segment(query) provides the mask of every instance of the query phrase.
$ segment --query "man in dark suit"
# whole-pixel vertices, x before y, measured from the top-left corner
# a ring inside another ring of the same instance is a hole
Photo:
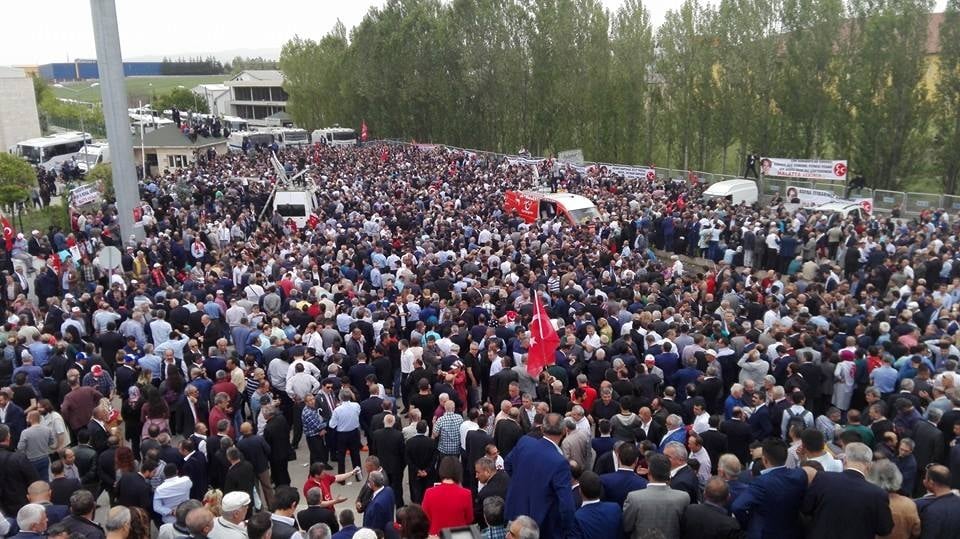
[[[243,454],[245,459],[250,462],[258,481],[261,499],[265,500],[268,507],[273,507],[273,490],[270,480],[270,455],[271,449],[262,436],[256,434],[251,423],[246,422],[241,425],[241,437],[237,442],[236,446]]]
[[[354,535],[359,528],[355,525],[354,514],[350,509],[344,509],[338,514],[338,519],[340,526],[340,531],[332,535],[331,539],[352,539]]]
[[[486,499],[493,497],[505,498],[508,490],[510,479],[508,475],[502,470],[497,470],[495,461],[487,457],[483,457],[476,461],[474,466],[475,474],[479,489],[474,497],[474,513],[477,524],[484,525],[483,516],[483,504]]]
[[[23,452],[14,452],[11,446],[11,434],[9,426],[0,424],[0,469],[3,475],[3,480],[0,484],[0,507],[5,515],[16,515],[17,511],[27,502],[27,490],[30,484],[40,479],[36,468],[32,465]]]
[[[703,446],[710,458],[711,464],[711,474],[716,474],[717,464],[720,456],[728,451],[728,441],[727,436],[718,430],[721,420],[721,415],[712,415],[709,420],[709,428],[700,434]]]
[[[332,533],[336,533],[340,528],[333,510],[329,508],[320,506],[322,499],[322,490],[318,487],[313,487],[306,493],[306,500],[308,507],[302,510],[297,513],[297,521],[300,527],[304,530],[309,530],[314,524],[323,523],[327,525]]]
[[[116,474],[115,458],[116,452],[119,442],[115,436],[109,436],[107,443],[108,448],[98,454],[98,464],[97,468],[100,482],[100,489],[107,491],[112,504],[115,500],[115,483],[117,479]]]
[[[509,357],[502,358],[502,365],[503,369],[495,375],[490,377],[490,394],[491,402],[496,406],[508,397],[509,384],[513,382],[519,382],[519,374],[511,369],[512,363]]]
[[[197,422],[206,422],[210,415],[209,406],[200,396],[199,390],[194,385],[187,385],[184,392],[184,396],[180,398],[176,405],[176,423],[175,432],[187,437],[194,433]],[[211,430],[215,430],[217,425],[207,425]]]
[[[427,435],[428,425],[426,421],[419,421],[416,428],[417,434],[405,442],[405,460],[408,466],[408,473],[411,501],[415,503],[421,503],[426,489],[431,485],[436,467],[436,460],[437,454],[435,440]]]
[[[940,409],[932,408],[929,412],[930,417],[919,421],[914,425],[912,438],[915,443],[913,454],[916,460],[918,471],[923,470],[929,463],[944,463],[943,457],[945,445],[942,431],[936,425],[942,415]],[[926,493],[921,481],[915,481],[913,496],[919,498]]]
[[[209,486],[209,473],[208,464],[205,456],[201,452],[196,450],[194,441],[190,439],[180,441],[179,450],[183,460],[183,464],[181,468],[182,474],[191,478],[192,484],[190,491],[190,495],[191,499],[203,500]]]
[[[107,448],[107,444],[108,434],[105,422],[105,410],[98,406],[93,411],[93,416],[87,426],[90,437],[90,444],[97,452],[101,452]]]
[[[845,468],[843,472],[818,472],[810,482],[802,502],[801,511],[813,517],[808,530],[808,537],[820,537],[869,538],[888,535],[893,529],[894,524],[887,494],[883,489],[867,481],[866,475],[872,463],[873,451],[864,444],[856,442],[845,445]]]
[[[759,539],[763,537],[775,537],[789,539],[799,539],[804,536],[803,529],[800,523],[798,511],[807,487],[807,477],[803,470],[785,468],[788,447],[781,438],[768,438],[763,442],[762,459],[765,471],[753,481],[743,493],[734,500],[731,509],[749,539]]]
[[[731,419],[722,421],[718,430],[726,436],[727,446],[727,451],[737,456],[739,462],[746,462],[750,460],[750,452],[749,447],[753,440],[753,432],[751,427],[745,420],[743,410],[739,407],[733,408],[733,415]]]
[[[585,539],[619,539],[623,536],[621,522],[622,516],[621,505],[608,501],[600,501],[603,489],[600,477],[591,471],[586,471],[581,474],[579,481],[581,495],[584,503],[576,512],[574,518],[575,522],[576,536]]]
[[[485,430],[489,419],[486,415],[479,415],[476,420],[479,428],[468,432],[465,439],[465,452],[463,456],[464,460],[465,479],[463,486],[475,489],[476,485],[474,480],[469,480],[470,472],[474,470],[474,464],[486,454],[485,448],[489,444],[495,443],[493,437],[488,434]]]
[[[751,427],[753,440],[762,441],[773,435],[773,425],[769,406],[765,403],[763,398],[760,393],[754,393],[752,397],[755,408],[753,414],[750,415],[748,423]]]
[[[671,473],[670,486],[672,489],[684,491],[690,496],[690,503],[698,503],[700,499],[700,494],[699,481],[696,472],[688,465],[688,453],[687,448],[682,446],[677,442],[669,442],[662,452],[670,460],[671,466]]]
[[[243,454],[238,447],[231,447],[226,450],[225,454],[229,463],[229,467],[225,476],[223,490],[224,494],[235,491],[244,492],[252,497],[256,482],[256,475],[252,464],[243,458]]]
[[[394,494],[397,509],[403,506],[402,487],[403,472],[405,465],[405,445],[403,434],[395,428],[396,417],[388,414],[384,419],[384,427],[374,432],[371,438],[370,447],[370,454],[378,457],[382,468],[385,470]]]
[[[646,488],[648,482],[635,472],[635,468],[639,455],[639,451],[633,443],[622,443],[617,447],[616,452],[620,467],[614,471],[599,476],[603,489],[602,499],[607,502],[612,502],[618,505],[622,506],[628,494],[633,491]]]
[[[506,519],[511,520],[520,515],[530,516],[538,523],[542,537],[567,537],[574,531],[574,503],[571,491],[572,478],[569,464],[558,447],[564,433],[562,416],[558,414],[547,414],[542,425],[543,438],[525,436],[519,441],[505,462],[505,469],[511,478],[506,500]]]
[[[95,495],[99,495],[100,491],[100,484],[97,467],[98,465],[98,455],[96,451],[89,443],[89,432],[82,428],[77,437],[78,445],[72,448],[75,457],[75,461],[80,477],[82,488],[88,490]]]
[[[373,493],[373,497],[367,505],[363,514],[363,526],[383,533],[385,538],[392,539],[396,537],[394,526],[394,514],[395,504],[393,491],[387,484],[386,475],[380,472],[372,472],[367,479],[367,485]]]
[[[293,451],[290,439],[290,427],[285,418],[276,407],[271,405],[263,408],[264,415],[267,419],[263,434],[263,438],[270,447],[270,457],[271,477],[275,487],[289,485],[291,481],[288,469],[289,458]]]
[[[736,519],[729,515],[725,505],[729,495],[729,489],[725,481],[717,477],[713,477],[707,482],[704,493],[704,502],[700,504],[692,504],[687,507],[681,520],[681,539],[736,539],[741,537],[740,527]]]
[[[153,489],[149,482],[157,467],[157,461],[145,460],[140,466],[140,472],[124,472],[116,484],[116,504],[131,507],[137,507],[142,509],[149,515],[153,515]]]

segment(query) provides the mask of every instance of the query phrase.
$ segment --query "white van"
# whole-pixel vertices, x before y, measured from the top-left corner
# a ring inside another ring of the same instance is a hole
[[[278,213],[286,223],[287,219],[292,219],[299,229],[306,226],[309,218],[313,213],[315,208],[313,192],[305,190],[282,190],[278,189],[274,194],[273,201],[273,210]]]
[[[856,202],[845,200],[838,200],[833,202],[829,202],[810,209],[809,213],[820,213],[828,216],[828,222],[831,224],[838,220],[844,220],[848,218],[855,217],[862,220],[868,219],[872,212],[868,211],[868,207],[873,207],[867,205],[862,202]]]
[[[704,191],[703,196],[705,199],[718,198],[724,198],[736,205],[741,203],[745,203],[751,205],[759,201],[759,194],[758,187],[755,181],[746,179],[735,179],[722,181],[712,184]]]
[[[77,167],[82,173],[86,173],[90,169],[99,164],[111,162],[109,147],[107,143],[99,143],[94,143],[88,144],[77,153],[76,157]]]

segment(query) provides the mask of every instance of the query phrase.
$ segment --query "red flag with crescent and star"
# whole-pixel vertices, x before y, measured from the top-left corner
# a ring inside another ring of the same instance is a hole
[[[555,363],[555,354],[559,344],[559,336],[554,328],[550,318],[544,307],[539,293],[535,293],[534,298],[534,314],[530,326],[530,342],[526,367],[529,374],[536,378],[544,368]]]
[[[0,218],[0,223],[3,227],[3,238],[6,244],[7,251],[12,251],[14,240],[16,234],[12,224],[9,221],[5,215]]]

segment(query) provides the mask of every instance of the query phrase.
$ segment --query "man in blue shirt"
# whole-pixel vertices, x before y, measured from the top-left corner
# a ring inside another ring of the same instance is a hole
[[[869,375],[872,385],[878,388],[881,393],[882,399],[895,391],[899,373],[892,365],[893,361],[891,357],[886,356],[882,358],[882,365],[872,371]]]

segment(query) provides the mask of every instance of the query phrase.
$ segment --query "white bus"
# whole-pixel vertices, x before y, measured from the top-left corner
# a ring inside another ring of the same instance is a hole
[[[64,132],[22,141],[12,147],[11,152],[22,157],[33,165],[44,165],[53,157],[75,153],[81,150],[85,143],[90,144],[93,140],[89,133],[73,132]]]
[[[357,134],[355,130],[350,128],[333,127],[315,130],[312,133],[312,141],[315,143],[321,143],[332,146],[337,146],[356,145],[357,141]]]
[[[249,131],[249,125],[247,121],[239,117],[233,116],[223,116],[221,120],[223,127],[227,129],[231,132],[242,131]]]
[[[242,151],[252,149],[256,146],[261,145],[271,146],[275,140],[275,135],[269,132],[240,131],[230,132],[228,143],[228,149],[231,151]],[[243,147],[246,143],[246,148]]]
[[[306,130],[298,128],[285,128],[273,128],[266,131],[273,133],[280,147],[305,146],[310,145],[310,135]]]

